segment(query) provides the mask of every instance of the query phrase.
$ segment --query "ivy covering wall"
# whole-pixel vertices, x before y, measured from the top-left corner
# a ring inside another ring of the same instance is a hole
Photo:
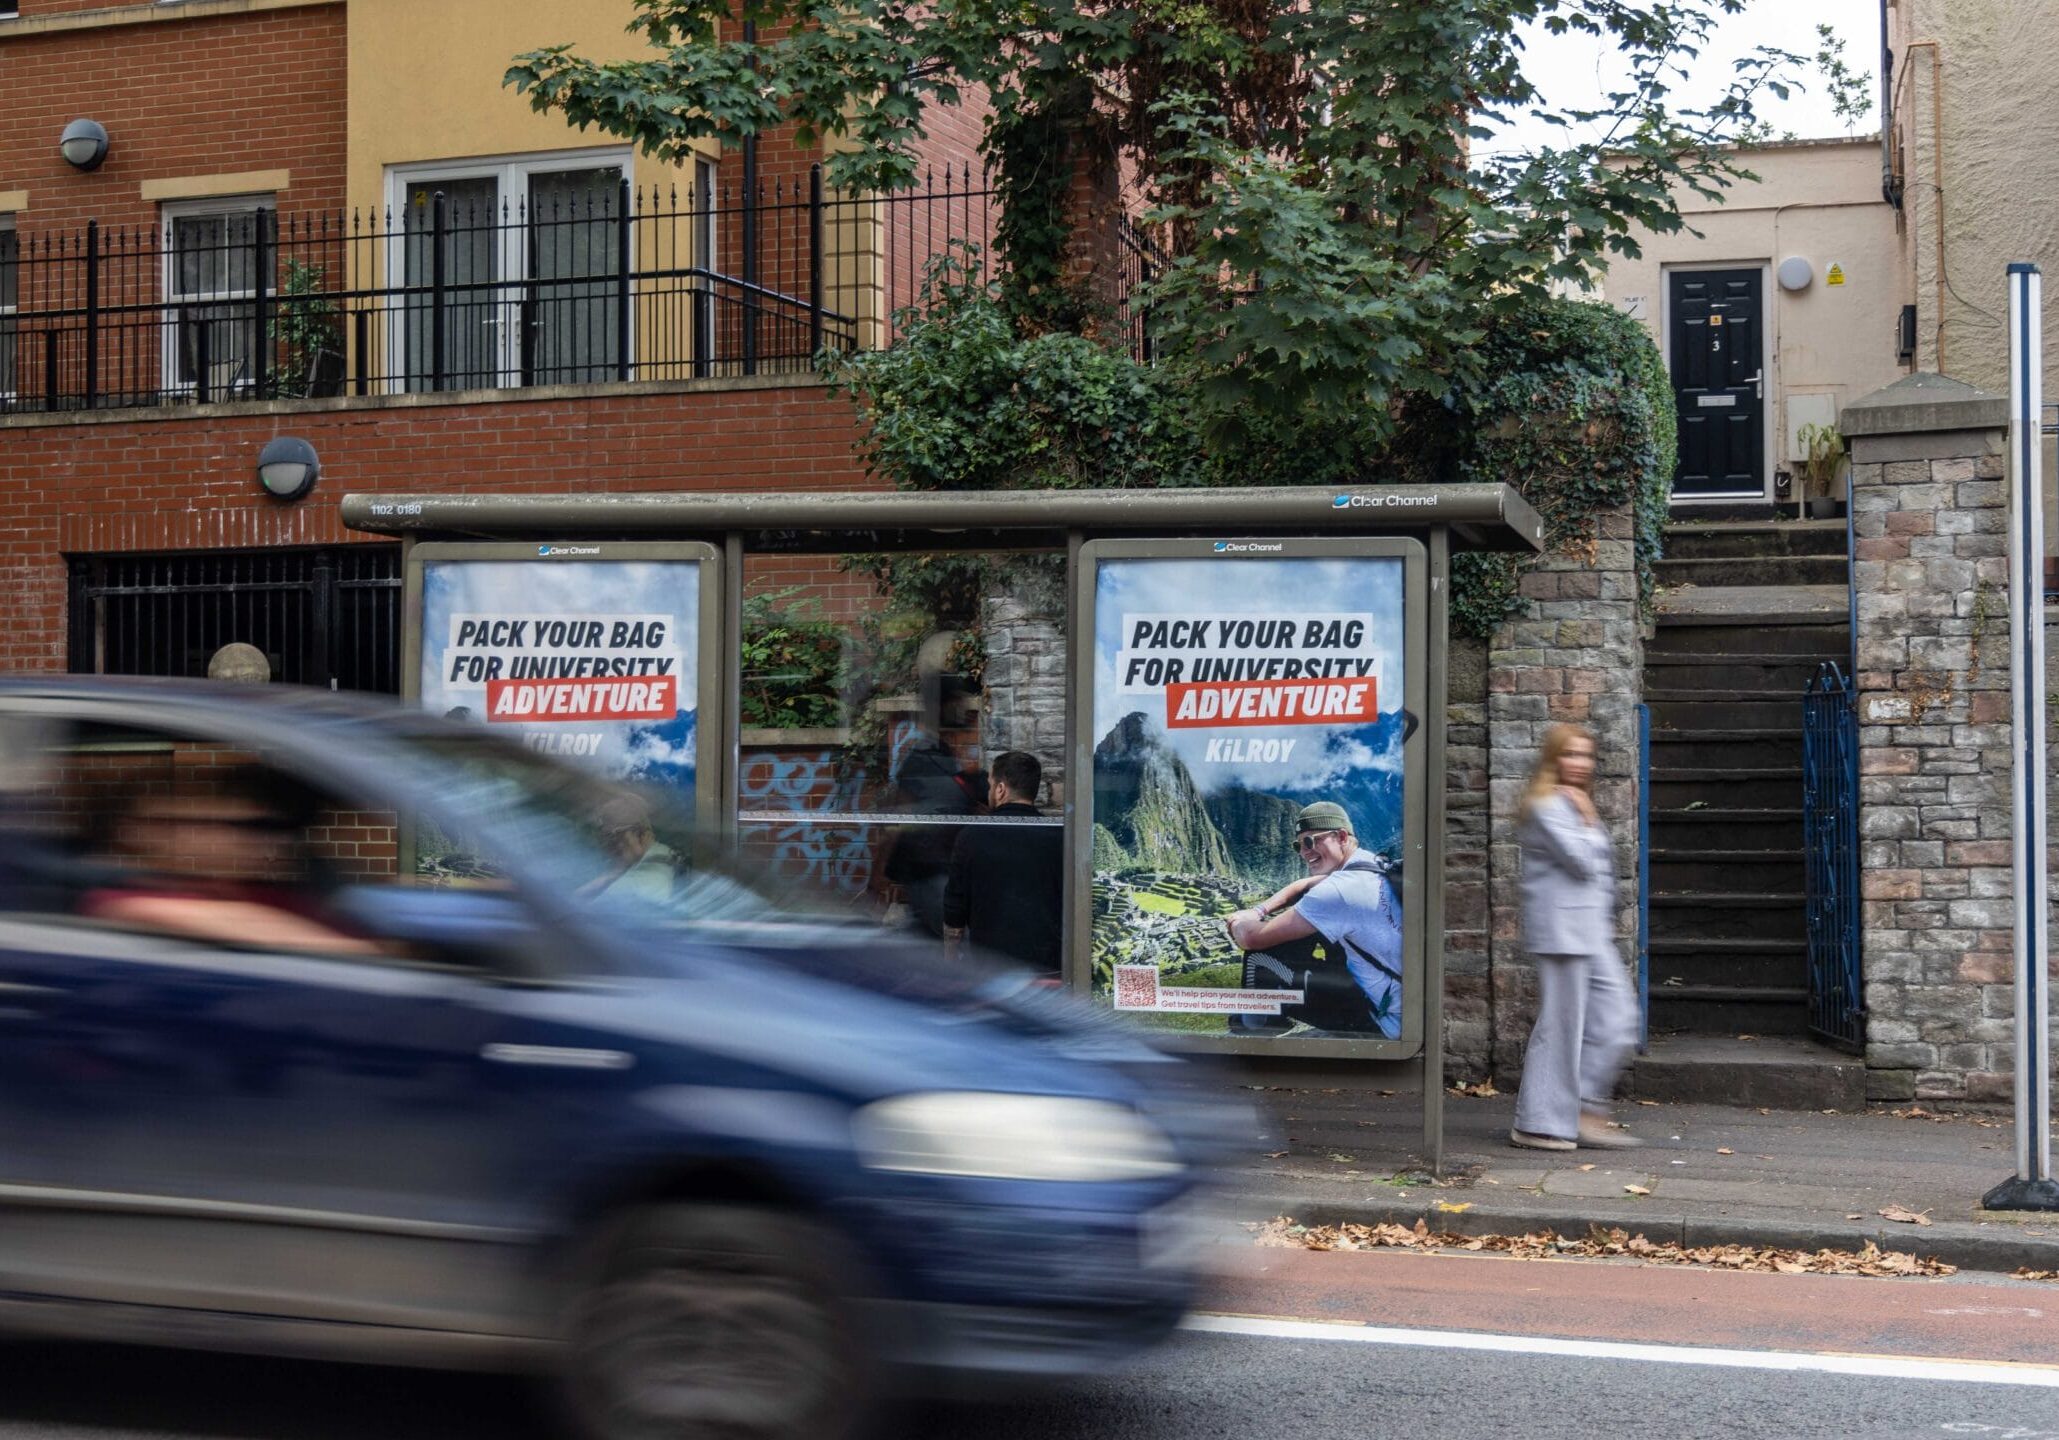
[[[1638,323],[1601,304],[1555,300],[1489,326],[1467,371],[1444,395],[1405,395],[1390,415],[1368,416],[1362,426],[1270,412],[1229,430],[1201,419],[1199,380],[1176,364],[1144,364],[1079,333],[1021,334],[999,295],[973,278],[975,262],[952,261],[934,269],[921,308],[903,317],[901,341],[892,349],[843,358],[832,371],[866,421],[861,448],[872,471],[905,490],[958,490],[1356,484],[1375,476],[1403,483],[1486,481],[1511,483],[1541,512],[1551,548],[1576,548],[1589,534],[1595,512],[1635,502],[1638,570],[1648,600],[1677,453],[1673,395],[1656,348]],[[1519,557],[1465,554],[1455,557],[1452,623],[1462,634],[1485,635],[1515,610]]]

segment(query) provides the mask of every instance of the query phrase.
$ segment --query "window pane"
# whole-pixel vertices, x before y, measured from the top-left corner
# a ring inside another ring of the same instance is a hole
[[[266,237],[269,209],[248,209],[174,216],[170,223],[171,258],[167,300],[173,308],[173,369],[178,385],[203,386],[209,399],[216,398],[250,382],[252,362],[257,346],[257,305],[246,298],[255,293],[260,246]]]
[[[411,288],[405,312],[407,389],[432,389],[436,296],[428,290],[435,281],[436,193],[445,196],[443,343],[444,388],[493,387],[501,382],[500,253],[501,223],[499,182],[492,176],[460,179],[431,179],[410,183],[402,216],[404,283]]]
[[[532,174],[529,192],[530,306],[525,328],[531,336],[524,376],[526,383],[594,383],[614,378],[619,334],[615,303],[621,205],[619,168],[606,167]]]
[[[256,271],[256,250],[260,237],[258,212],[246,211],[229,214],[182,216],[173,219],[174,289],[176,297],[199,297],[250,293]]]
[[[19,268],[18,235],[10,228],[0,227],[0,397],[13,396],[16,392],[16,361],[18,325],[14,312],[18,304]]]
[[[279,768],[266,755],[195,734],[95,724],[42,725],[12,717],[0,722],[0,753],[7,792],[9,879],[22,888],[8,899],[18,908],[70,914],[94,925],[158,933],[213,948],[272,949],[376,957],[376,932],[348,901],[351,886],[396,881],[397,816],[321,792]]]

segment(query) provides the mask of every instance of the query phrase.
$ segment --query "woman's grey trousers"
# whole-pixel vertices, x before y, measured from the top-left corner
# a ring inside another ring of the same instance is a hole
[[[1541,955],[1534,957],[1541,1000],[1525,1055],[1515,1121],[1518,1131],[1575,1140],[1581,1108],[1600,1111],[1609,1105],[1619,1073],[1636,1041],[1636,1007],[1621,961],[1611,946],[1607,952],[1587,955]]]

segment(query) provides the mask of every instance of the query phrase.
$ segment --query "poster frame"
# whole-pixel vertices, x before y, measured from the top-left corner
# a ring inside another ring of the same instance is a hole
[[[565,565],[617,562],[696,562],[699,567],[696,635],[697,705],[694,818],[698,836],[711,838],[721,832],[721,801],[729,788],[730,754],[728,655],[722,644],[725,632],[722,551],[706,541],[612,541],[579,538],[531,541],[427,541],[408,544],[403,557],[402,657],[402,700],[419,707],[424,567],[435,563],[517,563]],[[411,857],[402,856],[404,866],[411,868]]]
[[[1092,867],[1091,858],[1093,727],[1099,567],[1102,561],[1168,559],[1202,560],[1233,565],[1296,559],[1399,558],[1403,565],[1403,706],[1418,722],[1404,745],[1403,826],[1403,1023],[1400,1037],[1296,1040],[1201,1036],[1178,1032],[1154,1033],[1154,1041],[1170,1049],[1216,1054],[1270,1056],[1282,1060],[1343,1058],[1392,1061],[1414,1060],[1427,1054],[1426,1035],[1442,1008],[1427,990],[1441,967],[1430,965],[1428,838],[1430,827],[1429,736],[1444,724],[1442,697],[1430,708],[1430,554],[1420,536],[1259,536],[1088,540],[1078,546],[1072,575],[1071,730],[1067,821],[1069,916],[1065,981],[1076,994],[1092,999]]]

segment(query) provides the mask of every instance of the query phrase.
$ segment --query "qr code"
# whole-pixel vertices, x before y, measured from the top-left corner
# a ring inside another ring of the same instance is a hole
[[[1115,996],[1114,1005],[1115,1009],[1156,1010],[1159,1002],[1159,969],[1154,965],[1116,965],[1115,970]]]

